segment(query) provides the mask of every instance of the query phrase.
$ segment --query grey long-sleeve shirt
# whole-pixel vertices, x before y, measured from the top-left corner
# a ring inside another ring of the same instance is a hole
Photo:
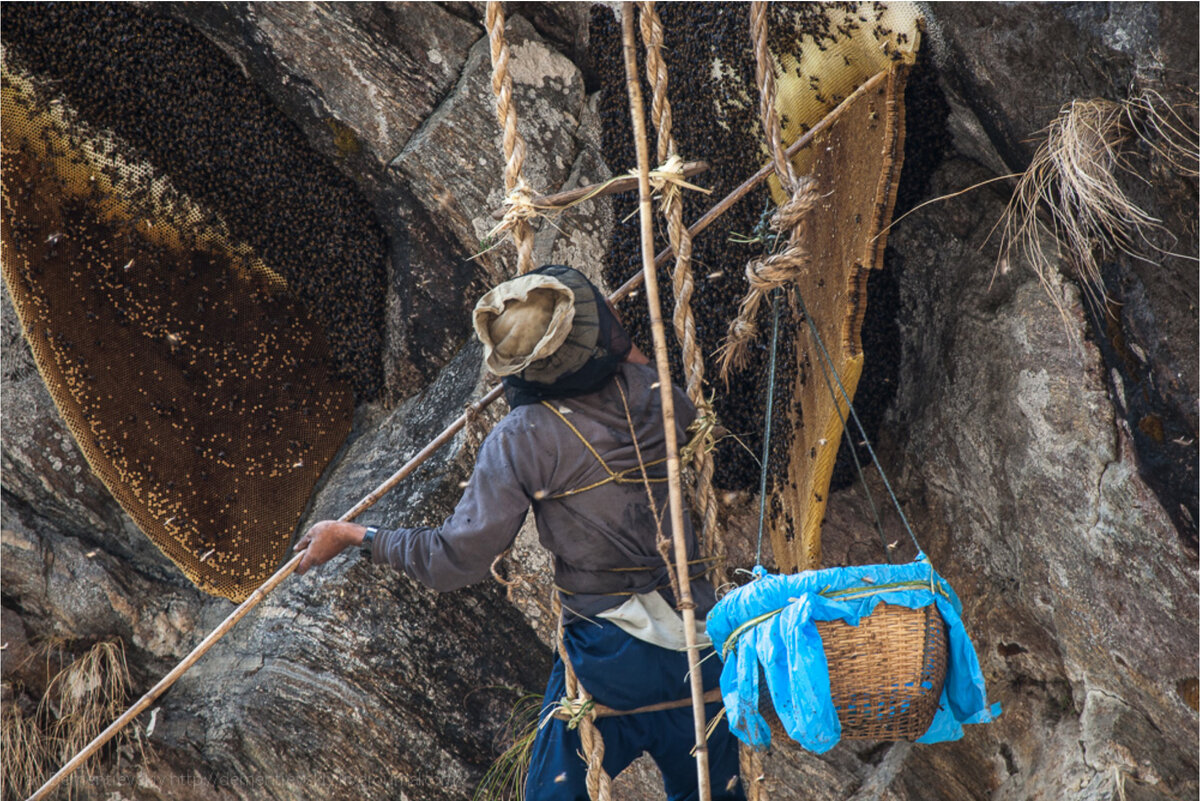
[[[436,590],[449,591],[486,579],[493,559],[512,544],[532,504],[541,544],[554,554],[555,579],[565,606],[587,617],[625,602],[629,594],[670,588],[666,570],[655,545],[657,529],[644,484],[611,482],[569,497],[556,498],[560,493],[594,484],[609,476],[600,463],[564,421],[539,403],[514,408],[491,432],[480,447],[475,470],[455,511],[441,526],[379,530],[371,549],[374,562],[387,564]],[[650,366],[622,363],[614,380],[594,394],[550,402],[577,428],[614,471],[637,467],[638,461],[617,382],[625,388],[632,423],[645,463],[666,457],[656,370]],[[686,428],[695,417],[694,407],[678,388],[674,388],[679,443],[687,442]],[[650,484],[665,535],[671,536],[667,483],[663,481]],[[715,601],[711,583],[699,578],[690,584],[698,615],[706,614]],[[686,509],[685,530],[691,560],[699,554]],[[651,478],[666,476],[665,463],[646,469]]]

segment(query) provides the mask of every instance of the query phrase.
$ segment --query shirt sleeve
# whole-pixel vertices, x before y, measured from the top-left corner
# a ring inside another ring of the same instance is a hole
[[[372,545],[372,558],[375,563],[386,564],[435,590],[450,591],[481,581],[489,575],[491,564],[516,538],[530,505],[529,476],[538,472],[533,449],[519,449],[513,426],[502,425],[493,430],[480,447],[475,468],[462,497],[450,517],[439,527],[403,528],[379,531]]]

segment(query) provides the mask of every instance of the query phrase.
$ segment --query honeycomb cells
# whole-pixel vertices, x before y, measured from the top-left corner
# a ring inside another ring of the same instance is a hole
[[[4,38],[7,56],[19,67],[45,80],[93,127],[111,131],[123,144],[122,156],[154,165],[212,218],[226,224],[233,240],[244,243],[285,280],[294,296],[324,328],[336,376],[350,383],[359,401],[375,399],[382,386],[382,339],[386,276],[384,236],[371,207],[355,186],[312,148],[297,127],[220,50],[189,25],[152,4],[90,3],[14,4],[4,9]]]
[[[3,275],[41,375],[90,466],[138,525],[202,590],[240,601],[277,568],[315,482],[348,433],[354,395],[332,365],[323,328],[256,248],[229,237],[234,225],[204,206],[144,160],[121,137],[83,123],[70,103],[48,93],[59,87],[16,69],[6,50],[2,81],[3,158]]]

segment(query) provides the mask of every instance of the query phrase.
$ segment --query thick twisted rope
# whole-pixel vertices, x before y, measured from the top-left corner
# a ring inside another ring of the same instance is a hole
[[[489,0],[486,9],[485,23],[488,31],[493,72],[492,85],[496,98],[497,117],[501,129],[505,162],[504,177],[506,193],[504,217],[489,235],[495,237],[507,232],[511,234],[518,253],[518,273],[524,273],[534,269],[533,256],[534,234],[529,220],[539,213],[532,202],[534,193],[523,177],[522,171],[526,153],[526,144],[518,129],[512,82],[508,69],[510,55],[504,32],[505,20],[502,2]]]
[[[794,195],[797,179],[793,166],[784,152],[782,141],[782,132],[776,108],[776,91],[774,75],[774,62],[767,45],[767,15],[768,3],[755,0],[750,6],[750,24],[756,64],[756,76],[760,98],[760,118],[770,153],[775,165],[777,175],[785,192]]]
[[[720,371],[723,381],[728,382],[729,372],[743,368],[747,360],[749,345],[758,338],[757,318],[762,300],[772,291],[794,282],[811,265],[811,255],[804,245],[806,217],[815,205],[816,195],[813,179],[804,177],[798,180],[792,197],[778,208],[771,217],[770,228],[779,236],[790,230],[789,242],[782,251],[753,259],[746,265],[746,277],[750,287],[740,306],[738,316],[731,322],[726,340],[719,352]]]
[[[694,276],[691,268],[692,238],[683,222],[681,197],[677,185],[669,185],[661,191],[661,210],[667,221],[668,240],[677,258],[672,276],[675,299],[673,322],[676,335],[680,343],[686,382],[686,392],[696,409],[700,419],[711,419],[713,410],[704,392],[704,364],[702,350],[698,345],[691,299],[694,293]],[[657,160],[660,165],[682,164],[672,132],[672,113],[667,91],[669,82],[667,66],[662,54],[664,36],[663,25],[652,0],[639,3],[641,32],[646,51],[646,70],[652,89],[651,116],[657,132]],[[695,498],[701,519],[702,540],[706,555],[715,556],[714,579],[719,585],[725,582],[726,546],[718,525],[716,496],[713,486],[714,461],[708,447],[700,446],[693,455],[696,478]]]
[[[589,693],[578,681],[566,650],[563,634],[563,619],[561,599],[556,591],[554,595],[554,610],[557,617],[556,639],[560,659],[564,667],[564,679],[566,696],[572,708],[578,712],[571,718],[579,732],[582,748],[582,755],[587,765],[586,786],[591,801],[611,801],[611,779],[603,769],[603,760],[605,749],[603,739],[595,724],[594,703]]]
[[[769,223],[776,243],[784,232],[790,232],[788,243],[782,251],[752,260],[747,266],[746,273],[750,288],[740,307],[738,315],[731,324],[719,356],[722,379],[727,383],[730,370],[745,367],[749,345],[758,337],[757,316],[763,298],[773,290],[793,282],[810,263],[810,255],[803,245],[805,220],[816,201],[812,178],[797,176],[782,144],[782,134],[776,107],[776,89],[774,77],[774,62],[767,45],[767,3],[756,0],[750,6],[750,25],[755,57],[757,79],[760,98],[760,119],[778,178],[789,199],[776,210]]]

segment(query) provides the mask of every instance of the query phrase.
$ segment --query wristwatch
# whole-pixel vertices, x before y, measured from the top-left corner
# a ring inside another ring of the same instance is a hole
[[[375,537],[378,532],[378,527],[371,526],[366,528],[361,544],[361,548],[368,551],[372,551],[372,544]]]

